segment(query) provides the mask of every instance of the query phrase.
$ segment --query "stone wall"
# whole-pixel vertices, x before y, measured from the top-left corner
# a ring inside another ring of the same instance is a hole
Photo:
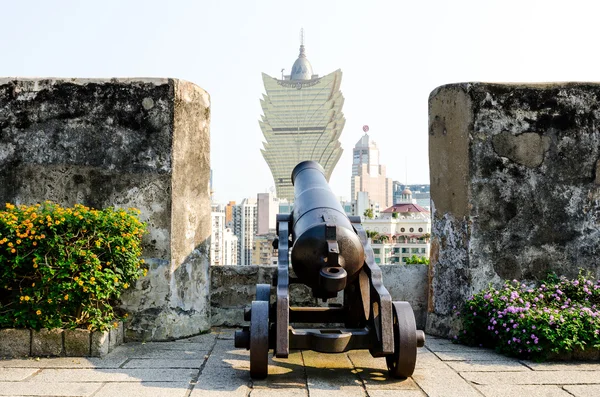
[[[427,332],[447,336],[452,327],[451,310],[473,294],[492,283],[497,285],[507,279],[531,280],[543,278],[549,271],[574,278],[582,268],[600,277],[600,139],[600,84],[573,83],[522,85],[466,83],[442,86],[432,92],[429,99],[429,150],[433,212],[430,278],[431,288]]]
[[[271,284],[276,272],[276,268],[272,266],[257,266],[211,266],[211,318],[213,326],[235,326],[248,325],[243,319],[244,308],[249,307],[255,296],[255,287],[257,283],[264,283]],[[418,328],[423,329],[425,325],[427,304],[427,267],[422,265],[382,265],[383,282],[394,300],[409,301],[413,309]],[[292,284],[290,290],[291,306],[313,306],[318,304],[312,296],[309,288],[304,285]],[[273,303],[275,298],[275,291],[273,287],[271,295]],[[337,301],[341,302],[341,293]]]
[[[69,206],[78,203],[97,208],[113,206],[140,208],[142,220],[148,223],[149,233],[143,239],[144,256],[150,267],[148,276],[140,280],[135,290],[124,296],[124,307],[133,314],[125,332],[129,339],[163,340],[195,334],[209,328],[208,287],[209,249],[211,229],[209,191],[209,138],[210,102],[208,93],[191,83],[174,79],[113,79],[109,80],[55,79],[6,79],[0,79],[0,203],[30,204],[50,200]]]

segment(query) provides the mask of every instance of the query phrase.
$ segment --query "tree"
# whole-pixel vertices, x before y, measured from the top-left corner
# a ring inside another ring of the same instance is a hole
[[[398,217],[398,213],[396,212],[392,212],[392,218],[397,219]]]
[[[371,208],[365,210],[363,215],[367,218],[369,219],[373,219],[374,216],[373,211],[374,210],[370,209]]]
[[[428,265],[429,263],[429,258],[425,257],[419,257],[415,255],[413,255],[409,258],[407,258],[405,263],[408,264],[423,264]]]
[[[390,238],[386,235],[381,235],[379,239],[382,243],[387,242],[389,239]]]
[[[366,230],[366,236],[372,240],[372,242],[376,242],[379,238],[379,233],[375,231]]]

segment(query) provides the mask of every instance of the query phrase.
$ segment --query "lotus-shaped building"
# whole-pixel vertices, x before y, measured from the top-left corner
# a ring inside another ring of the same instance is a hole
[[[291,177],[292,170],[300,161],[313,160],[323,166],[328,181],[334,168],[341,156],[342,150],[339,139],[345,123],[345,119],[341,111],[344,100],[340,88],[342,73],[339,69],[323,77],[313,74],[312,67],[305,54],[305,48],[303,43],[300,47],[300,53],[292,68],[291,74],[278,79],[262,73],[266,93],[261,100],[263,115],[259,123],[265,139],[264,147],[261,151],[272,173],[275,183],[277,197],[294,201],[294,193]]]

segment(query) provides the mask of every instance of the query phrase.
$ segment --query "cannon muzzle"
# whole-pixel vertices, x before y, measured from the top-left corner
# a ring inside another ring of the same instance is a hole
[[[292,215],[292,236],[293,244],[291,254],[292,267],[298,278],[305,284],[312,288],[314,296],[323,299],[334,297],[357,277],[364,263],[364,249],[357,234],[339,202],[329,187],[322,167],[314,161],[304,161],[296,166],[292,173],[292,182],[294,186],[295,199]]]

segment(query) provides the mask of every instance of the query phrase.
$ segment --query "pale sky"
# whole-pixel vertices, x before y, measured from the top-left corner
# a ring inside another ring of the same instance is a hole
[[[600,7],[595,1],[480,0],[378,1],[279,0],[197,1],[58,1],[0,0],[0,77],[173,77],[191,81],[209,91],[212,103],[211,140],[211,161],[216,199],[222,202],[252,197],[275,184],[260,151],[264,139],[258,124],[261,114],[259,99],[264,92],[261,79],[261,71],[278,78],[283,67],[289,72],[298,54],[300,28],[304,28],[306,53],[314,72],[322,76],[340,68],[343,73],[341,89],[345,99],[343,110],[346,122],[341,141],[344,152],[330,180],[335,195],[349,197],[352,149],[363,133],[362,125],[369,124],[371,137],[379,145],[381,162],[387,166],[388,177],[408,183],[428,183],[427,103],[429,94],[435,87],[448,83],[484,81],[491,82],[600,81],[598,46]]]

